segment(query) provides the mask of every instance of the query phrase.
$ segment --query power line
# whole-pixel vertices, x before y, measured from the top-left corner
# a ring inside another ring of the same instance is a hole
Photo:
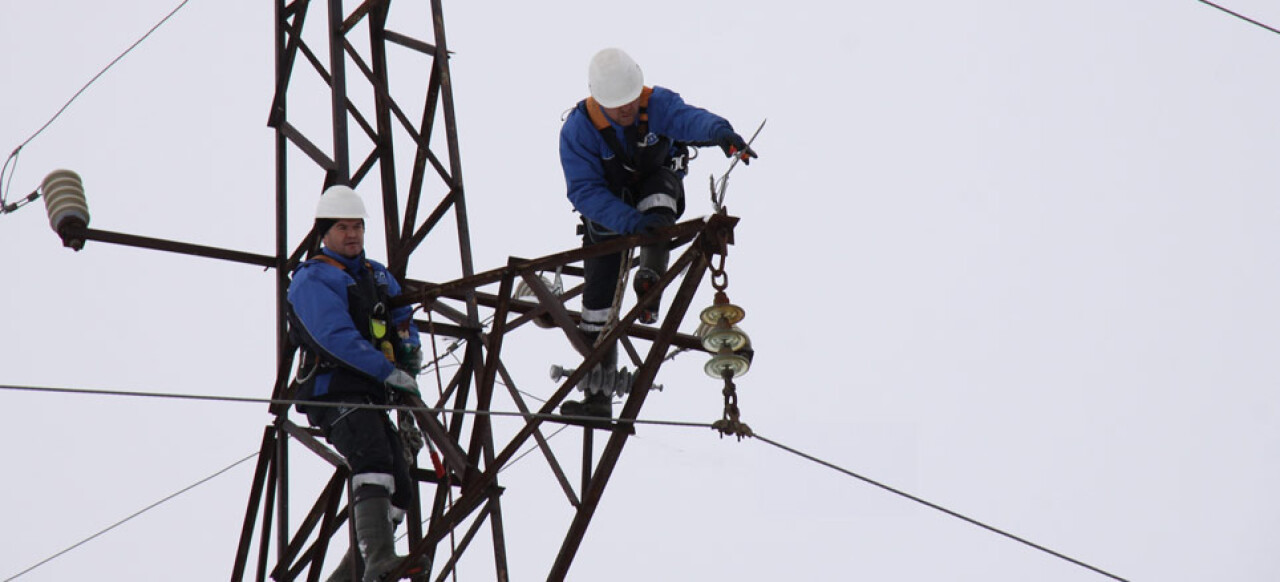
[[[237,466],[257,456],[259,452],[255,452],[184,488],[157,501],[76,543],[7,578],[2,582],[10,582],[106,533],[111,530],[172,499],[227,472]]]
[[[404,406],[277,399],[111,390],[83,389],[0,385],[0,390],[87,395],[141,397],[245,403],[321,406],[341,406],[349,408],[363,408],[383,410],[417,410],[434,414],[451,413],[550,419],[579,418],[563,415]],[[910,500],[1064,560],[1120,582],[1129,581],[1099,568],[939,505],[785,445],[756,433],[754,437],[775,447]],[[684,427],[715,428],[713,424],[681,421],[641,420],[612,419],[616,422],[643,425],[658,425]],[[532,448],[520,455],[521,458],[532,452]],[[588,420],[601,420],[593,417]]]
[[[7,578],[2,582],[10,582],[70,552],[92,540],[157,507],[196,487],[205,483],[225,473],[239,465],[257,456],[259,452],[255,452],[182,489],[159,500],[99,531]],[[534,445],[508,462],[500,471],[505,471],[538,448]],[[546,438],[550,440],[569,427],[565,424]],[[5,386],[0,389],[9,389],[14,387]],[[424,524],[430,521],[425,519]]]
[[[843,468],[836,465],[764,437],[757,432],[754,437],[773,446],[867,483],[915,502],[952,516],[987,530],[1103,575],[1121,582],[1129,582],[1127,580],[1084,562],[1032,542],[959,513],[905,492]]]
[[[1272,27],[1253,19],[1214,3],[1207,0],[1197,0],[1203,3],[1243,20],[1275,33],[1280,34],[1280,29]]]
[[[0,385],[0,391],[22,391],[79,395],[114,396],[206,401],[282,405],[302,405],[312,407],[338,407],[360,409],[419,411],[434,414],[465,414],[501,417],[517,417],[527,419],[558,420],[570,419],[576,420],[601,421],[599,417],[594,417],[484,410],[441,408],[424,406],[392,405],[319,401],[311,400],[281,399],[153,392],[6,385]],[[625,424],[713,428],[713,424],[700,422],[634,419],[611,419],[614,423]]]
[[[20,151],[47,128],[83,93],[113,66],[138,46],[186,5],[191,0],[182,0],[178,5],[96,74],[59,108],[55,114],[30,136],[13,150],[0,169],[0,185],[4,186],[0,191],[0,214],[7,211],[5,203],[13,175],[16,171],[17,163]],[[13,171],[9,175],[7,183],[4,179],[5,171],[9,169],[11,161],[13,165]]]

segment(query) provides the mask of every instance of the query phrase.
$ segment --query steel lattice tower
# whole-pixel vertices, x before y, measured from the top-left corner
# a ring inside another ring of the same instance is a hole
[[[277,370],[272,399],[291,400],[294,350],[288,338],[284,304],[290,274],[316,242],[312,234],[292,238],[286,227],[291,208],[310,214],[320,190],[290,187],[298,173],[346,181],[362,192],[380,191],[388,267],[405,284],[398,303],[420,305],[428,320],[416,320],[420,329],[461,345],[462,363],[444,385],[439,402],[415,402],[414,419],[440,454],[443,472],[413,468],[416,502],[407,517],[410,555],[430,558],[432,579],[444,579],[486,525],[492,538],[494,580],[508,580],[506,549],[510,541],[504,533],[499,472],[531,438],[544,457],[575,514],[546,579],[564,580],[655,377],[671,348],[705,351],[700,338],[677,331],[713,258],[726,255],[737,219],[723,213],[679,224],[661,234],[627,237],[534,259],[510,259],[506,266],[477,273],[473,266],[441,0],[429,0],[431,20],[391,21],[391,0],[367,0],[348,10],[341,1],[275,0],[275,87],[267,124],[275,133],[276,254],[269,256],[89,228],[75,223],[58,230],[65,242],[90,240],[233,261],[275,269],[277,285]],[[311,429],[292,420],[287,402],[272,404],[273,422],[265,427],[231,579],[318,580],[324,575],[326,552],[334,536],[350,536],[346,506],[348,471],[344,460]],[[616,420],[583,423],[553,416],[559,406],[603,355],[578,329],[579,314],[565,307],[582,292],[582,284],[555,291],[539,273],[550,270],[573,279],[582,277],[581,260],[664,240],[680,250],[649,298],[676,286],[664,318],[657,327],[636,324],[640,308],[625,310],[601,339],[603,346],[615,341],[637,366],[627,399]],[[501,359],[505,335],[539,327],[534,333],[562,335],[585,359],[538,409],[530,408]],[[296,443],[332,466],[333,474],[300,520],[291,519],[290,464]],[[461,277],[444,283],[407,278],[409,258],[431,235],[433,254],[452,242],[438,240],[455,233]],[[315,75],[328,90],[330,127],[318,132],[290,117],[290,90],[303,75]],[[548,443],[543,424],[575,424],[582,430],[581,477],[575,485]],[[389,62],[416,58],[416,66],[399,72],[426,89],[410,103],[393,96]],[[495,440],[490,412],[517,409],[522,426],[508,441]],[[399,177],[395,142],[411,148],[409,176]],[[299,170],[289,168],[290,155],[300,152],[312,165]],[[593,451],[596,433],[608,437],[601,452]],[[366,104],[352,96],[357,88],[370,96]],[[442,228],[452,214],[454,229]]]

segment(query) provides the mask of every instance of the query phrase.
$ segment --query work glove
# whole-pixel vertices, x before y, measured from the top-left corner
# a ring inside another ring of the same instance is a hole
[[[724,152],[727,157],[739,157],[745,164],[749,165],[751,158],[756,158],[759,156],[748,145],[740,135],[730,129],[722,132],[716,137],[715,142]]]
[[[675,218],[669,214],[665,213],[656,212],[643,214],[641,219],[636,224],[631,234],[646,234],[651,233],[659,229],[669,227],[675,224]]]
[[[413,416],[409,411],[403,410],[397,410],[397,430],[403,442],[407,461],[411,464],[419,451],[425,446],[425,438],[422,432],[415,424]]]
[[[415,377],[420,374],[423,363],[423,355],[420,346],[407,344],[401,344],[399,352],[396,359],[397,367],[405,371],[410,375]]]
[[[407,393],[416,396],[420,396],[418,385],[414,377],[402,370],[396,368],[384,381],[385,385],[394,390]]]

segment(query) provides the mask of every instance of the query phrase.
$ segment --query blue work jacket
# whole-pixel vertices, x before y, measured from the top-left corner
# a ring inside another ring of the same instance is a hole
[[[293,323],[304,344],[315,351],[324,364],[317,371],[312,388],[301,397],[321,397],[333,391],[354,392],[365,391],[380,399],[385,393],[382,383],[394,372],[395,366],[356,326],[369,326],[369,321],[354,322],[349,294],[359,292],[356,277],[371,277],[377,288],[389,298],[399,295],[401,287],[383,264],[365,258],[364,254],[349,259],[324,248],[321,252],[345,266],[341,269],[318,258],[302,263],[294,274],[286,296],[293,314]],[[411,318],[412,310],[408,305],[391,309],[391,333],[402,332],[398,341],[408,346],[420,346],[419,333]],[[344,381],[354,381],[362,386],[331,386],[336,375],[341,375]]]
[[[576,210],[587,218],[617,233],[630,233],[643,214],[616,196],[609,190],[603,161],[613,158],[615,154],[579,103],[566,120],[561,128],[559,151],[567,188],[567,195]],[[711,142],[724,133],[732,131],[731,124],[725,119],[706,110],[685,103],[678,93],[655,85],[647,105],[649,134],[687,143]],[[624,138],[624,127],[608,119],[620,142],[631,154],[635,146]],[[657,139],[644,136],[647,142]]]

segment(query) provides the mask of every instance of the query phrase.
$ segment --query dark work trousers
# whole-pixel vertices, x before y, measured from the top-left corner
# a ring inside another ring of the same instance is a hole
[[[353,476],[365,473],[383,473],[393,475],[396,489],[391,496],[392,505],[402,509],[409,509],[412,498],[411,492],[413,486],[406,461],[402,451],[403,445],[399,435],[394,429],[386,411],[366,408],[322,407],[309,407],[307,414],[310,424],[320,429],[328,441],[345,457]],[[366,403],[367,399],[358,395],[333,396],[332,401]]]
[[[582,327],[586,332],[599,331],[607,319],[607,312],[611,309],[618,282],[622,253],[618,252],[590,258],[584,260],[584,279]],[[684,190],[681,177],[668,169],[662,168],[641,182],[638,195],[633,198],[638,202],[655,193],[667,193],[680,202],[677,209],[661,207],[647,209],[645,213],[669,212],[677,218],[683,209]],[[583,229],[583,248],[614,239],[619,235],[587,219]]]

